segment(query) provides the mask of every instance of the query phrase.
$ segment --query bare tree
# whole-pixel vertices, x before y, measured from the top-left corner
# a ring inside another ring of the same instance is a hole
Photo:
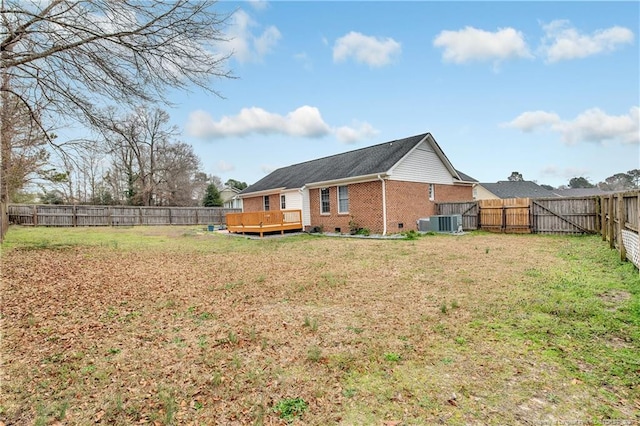
[[[8,170],[9,152],[13,141],[7,109],[12,97],[22,102],[34,124],[44,129],[47,121],[68,119],[94,125],[100,123],[97,119],[99,108],[111,103],[133,105],[148,102],[167,102],[166,91],[170,88],[186,89],[193,84],[217,95],[210,85],[211,78],[227,78],[232,76],[225,68],[227,55],[219,53],[215,46],[224,40],[222,32],[227,16],[215,12],[215,1],[173,0],[53,0],[48,2],[17,0],[0,0],[0,117],[2,121],[0,136],[1,170]],[[38,100],[47,100],[40,114],[36,113]],[[0,200],[5,200],[7,194],[3,189]]]
[[[194,152],[192,146],[183,142],[178,142],[167,145],[158,159],[159,164],[158,173],[158,204],[180,206],[186,206],[197,205],[199,202],[198,196],[199,178],[202,172],[199,172],[201,164],[199,157]]]
[[[29,182],[36,178],[40,169],[48,162],[50,155],[46,148],[46,138],[39,127],[35,126],[33,121],[29,119],[29,113],[25,106],[14,96],[5,96],[6,103],[2,120],[2,132],[5,133],[3,137],[11,141],[2,152],[3,166],[0,170],[1,176],[0,180],[3,184],[3,190],[8,201],[12,201],[17,193]]]
[[[102,118],[101,125],[106,145],[111,155],[112,167],[110,177],[127,188],[127,200],[129,204],[152,205],[192,205],[201,161],[193,151],[192,145],[176,141],[177,129],[169,125],[169,115],[163,110],[140,107],[126,116],[120,116],[113,109]]]

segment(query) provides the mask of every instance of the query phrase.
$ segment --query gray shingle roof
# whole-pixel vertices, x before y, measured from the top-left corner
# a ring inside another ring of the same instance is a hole
[[[600,195],[608,194],[614,191],[606,191],[596,187],[597,188],[580,188],[558,189],[554,189],[552,192],[556,195],[562,197],[584,197]]]
[[[241,194],[245,194],[279,188],[293,189],[302,187],[307,184],[363,176],[387,172],[399,161],[416,145],[430,133],[413,136],[331,156],[296,164],[278,169],[242,191]]]
[[[469,182],[478,182],[477,180],[466,174],[456,169],[456,171],[462,180],[462,181]]]
[[[556,195],[552,192],[542,187],[531,181],[500,181],[496,183],[480,183],[480,185],[501,199],[514,198],[538,198],[555,197]]]

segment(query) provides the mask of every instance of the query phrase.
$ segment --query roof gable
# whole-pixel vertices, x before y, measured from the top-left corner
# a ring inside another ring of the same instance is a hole
[[[374,175],[387,173],[399,162],[403,159],[423,140],[428,140],[441,155],[441,159],[457,178],[455,170],[448,161],[429,133],[425,133],[401,139],[394,140],[371,146],[281,168],[276,170],[242,191],[241,194],[245,194],[280,189],[301,188],[306,185]]]

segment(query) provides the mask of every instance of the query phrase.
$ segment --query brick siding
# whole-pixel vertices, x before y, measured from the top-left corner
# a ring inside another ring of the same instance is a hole
[[[252,212],[263,211],[264,207],[263,196],[255,196],[257,197],[243,198],[243,212]],[[269,197],[269,211],[275,211],[273,210],[280,211],[280,194],[270,194]]]

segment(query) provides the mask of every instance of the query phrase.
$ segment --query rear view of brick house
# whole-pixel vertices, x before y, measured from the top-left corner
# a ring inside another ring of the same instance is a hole
[[[376,234],[396,233],[416,229],[418,219],[436,214],[436,202],[467,201],[472,200],[472,188],[475,180],[455,169],[430,133],[426,133],[289,166],[278,169],[244,190],[238,196],[243,199],[243,212],[302,209],[304,230],[321,229],[327,232],[349,233],[353,228],[365,228]]]

